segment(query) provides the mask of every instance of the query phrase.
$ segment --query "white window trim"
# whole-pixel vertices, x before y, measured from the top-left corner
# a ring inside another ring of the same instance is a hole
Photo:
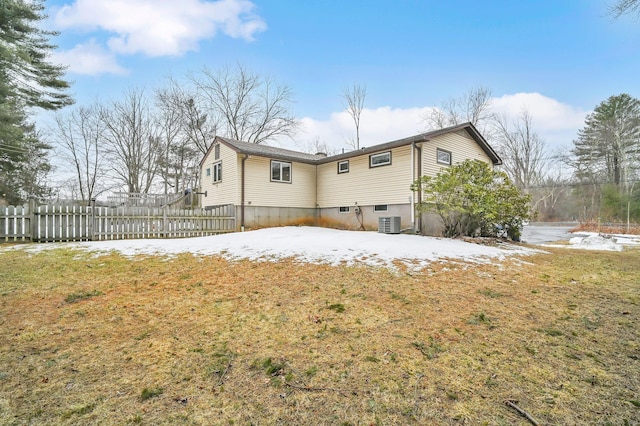
[[[383,166],[390,165],[392,164],[392,160],[391,151],[385,151],[387,152],[383,152],[375,154],[371,154],[369,157],[369,164],[370,168],[380,167]],[[387,161],[383,163],[373,164],[373,159],[377,157],[381,157],[384,156],[388,156],[388,161]]]
[[[218,183],[222,181],[221,165],[221,161],[218,161],[212,165],[212,169],[213,183]]]
[[[344,161],[339,161],[337,164],[337,172],[338,174],[347,173],[349,172],[349,160],[342,160]],[[344,170],[341,169],[341,165],[343,165],[346,164],[346,169]]]
[[[436,154],[436,159],[438,164],[451,165],[452,163],[452,154],[450,151],[438,148],[437,147]],[[447,154],[448,156],[448,163],[447,161],[443,161],[439,158],[441,153],[443,154]]]
[[[386,204],[382,205],[374,205],[374,212],[388,212],[388,205]]]
[[[270,172],[270,180],[273,182],[287,183],[291,183],[292,181],[292,164],[293,163],[284,161],[276,160],[271,160],[269,174]],[[280,179],[274,179],[273,176],[273,167],[274,163],[278,163],[280,166]],[[288,165],[289,169],[289,180],[286,180],[282,179],[283,173],[283,165]]]

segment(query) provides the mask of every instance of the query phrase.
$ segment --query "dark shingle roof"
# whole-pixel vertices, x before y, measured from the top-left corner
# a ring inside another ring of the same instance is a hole
[[[226,144],[237,151],[245,154],[294,161],[315,164],[318,160],[326,157],[327,156],[309,154],[291,150],[264,145],[257,144],[240,141],[223,137],[217,137],[218,140]]]
[[[406,138],[377,145],[324,158],[319,158],[318,163],[320,164],[348,158],[360,155],[372,153],[390,149],[414,143],[425,142],[441,135],[462,130],[466,130],[469,134],[490,158],[495,166],[503,163],[498,155],[471,123],[466,123],[458,125],[431,131]]]
[[[320,164],[390,149],[414,143],[426,142],[438,136],[448,133],[464,130],[473,138],[488,156],[495,166],[502,164],[502,160],[471,122],[458,125],[444,128],[389,142],[336,155],[330,156],[309,154],[291,150],[263,145],[245,142],[223,137],[216,137],[216,140],[229,146],[236,151],[244,154],[312,164]]]

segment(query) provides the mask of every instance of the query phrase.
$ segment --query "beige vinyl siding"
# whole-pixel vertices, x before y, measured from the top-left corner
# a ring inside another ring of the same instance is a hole
[[[437,149],[442,149],[451,152],[452,165],[469,159],[476,159],[492,164],[491,160],[478,144],[464,131],[459,132],[453,132],[436,137],[422,145],[422,175],[434,176],[443,168],[449,167],[437,162]]]
[[[353,206],[356,202],[362,206],[380,204],[400,204],[409,203],[409,198],[412,194],[410,188],[411,180],[411,145],[392,149],[392,164],[373,168],[369,168],[369,154],[349,158],[349,172],[337,174],[337,161],[318,165],[318,203],[320,208],[347,206]],[[373,154],[387,151],[383,150]]]
[[[224,204],[240,204],[240,193],[239,156],[235,151],[224,144],[220,144],[220,159],[222,166],[222,181],[215,183],[213,181],[213,164],[217,162],[214,158],[215,149],[211,149],[203,164],[201,172],[201,192],[207,191],[207,197],[203,197],[202,202],[203,206],[210,206]],[[205,169],[211,169],[211,175],[207,177]]]
[[[271,182],[271,158],[252,156],[245,161],[245,205],[272,207],[289,207],[316,208],[316,165],[280,160],[274,157],[274,160],[290,162],[292,166],[291,173],[291,183],[277,182]]]

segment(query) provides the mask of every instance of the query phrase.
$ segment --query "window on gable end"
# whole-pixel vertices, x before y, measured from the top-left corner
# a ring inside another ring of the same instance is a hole
[[[221,181],[222,179],[222,175],[221,166],[222,166],[221,162],[216,162],[218,163],[213,164],[212,169],[213,167],[213,182],[216,183]]]
[[[450,165],[452,164],[452,153],[449,151],[438,148],[437,149],[437,163],[441,164]]]

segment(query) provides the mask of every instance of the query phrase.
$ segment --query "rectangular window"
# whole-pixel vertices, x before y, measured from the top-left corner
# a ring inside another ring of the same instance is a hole
[[[349,171],[349,161],[347,160],[345,161],[339,161],[337,164],[338,170],[338,174],[344,173],[348,173]]]
[[[222,180],[221,166],[221,162],[220,162],[213,164],[212,169],[213,167],[213,181],[214,183],[219,182]]]
[[[212,169],[208,168],[206,170],[206,174],[207,178],[209,176],[211,176],[211,170]]]
[[[343,206],[339,207],[339,212],[342,213],[349,213],[350,211],[350,207],[348,206]]]
[[[370,155],[370,168],[388,165],[392,164],[391,163],[391,152],[389,151],[387,152],[375,154]]]
[[[388,205],[374,205],[374,212],[387,212],[388,210]]]
[[[451,165],[452,163],[452,153],[449,151],[443,150],[438,148],[437,151],[437,163],[442,164]]]
[[[273,160],[271,162],[271,181],[280,182],[291,183],[291,167],[292,167],[290,162],[285,162]]]
[[[219,143],[214,146],[214,160],[219,160],[220,158],[220,145]]]

